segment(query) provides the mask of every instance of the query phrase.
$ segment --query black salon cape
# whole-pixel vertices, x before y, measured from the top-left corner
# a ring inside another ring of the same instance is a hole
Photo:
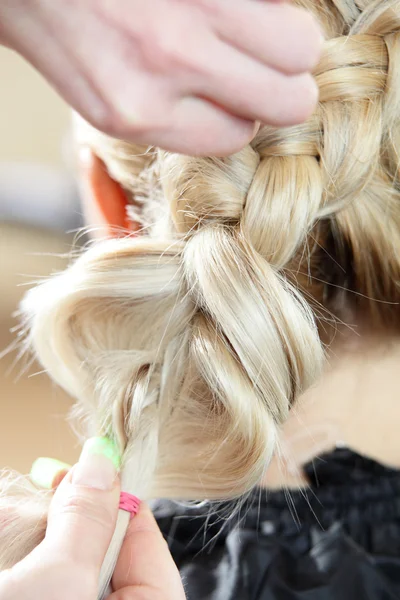
[[[305,470],[311,484],[309,489],[290,493],[256,490],[237,515],[228,520],[223,518],[232,511],[227,504],[220,506],[217,513],[213,515],[209,506],[195,508],[165,501],[157,501],[153,507],[159,524],[182,576],[188,600],[400,600],[400,471],[390,469],[346,449],[339,449],[306,465]]]

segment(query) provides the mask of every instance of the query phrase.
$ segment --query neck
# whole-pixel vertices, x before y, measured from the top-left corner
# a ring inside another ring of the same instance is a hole
[[[332,450],[337,444],[343,444],[380,462],[400,468],[400,439],[398,435],[398,424],[400,420],[400,389],[398,382],[400,359],[400,338],[353,331],[339,332],[330,348],[325,371],[320,381],[299,399],[283,429],[279,451],[268,469],[263,485],[267,487],[295,487],[306,484],[301,469],[302,465],[321,453]]]

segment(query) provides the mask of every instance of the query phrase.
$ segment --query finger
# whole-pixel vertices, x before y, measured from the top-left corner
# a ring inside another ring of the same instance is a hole
[[[315,110],[319,94],[317,85],[313,77],[309,74],[290,76],[284,75],[275,70],[261,64],[248,56],[222,42],[218,42],[214,52],[215,58],[207,67],[207,72],[204,73],[199,86],[194,92],[212,101],[219,103],[235,114],[245,119],[252,120],[258,120],[269,125],[280,126],[289,126],[304,122]]]
[[[116,455],[110,442],[104,438],[93,438],[85,446],[78,464],[71,470],[58,487],[51,504],[47,529],[42,551],[55,555],[61,556],[67,561],[80,567],[84,566],[92,573],[99,572],[114,531],[118,512],[120,492],[116,468]]]
[[[175,107],[168,119],[168,124],[159,129],[151,129],[140,133],[134,129],[125,131],[125,137],[130,135],[137,141],[151,145],[158,145],[170,151],[197,156],[205,156],[209,155],[224,156],[237,152],[252,140],[258,127],[255,122],[248,121],[234,116],[223,109],[201,98],[187,97],[177,102]]]
[[[127,40],[122,35],[117,45],[114,31],[105,30],[102,23],[95,22],[95,30],[114,51],[106,54],[103,60],[93,68],[87,63],[92,51],[89,40],[79,47],[78,57],[98,89],[102,89],[102,96],[111,108],[107,121],[93,124],[111,135],[141,144],[160,146],[166,150],[194,155],[216,155],[221,156],[231,154],[243,148],[253,137],[255,125],[252,121],[227,113],[225,109],[200,98],[188,97],[192,81],[198,78],[191,72],[196,70],[191,63],[197,64],[197,57],[187,58],[188,62],[181,75],[167,73],[157,76],[148,72],[141,67],[139,57],[133,57]],[[152,58],[157,62],[169,64],[176,52],[181,53],[183,65],[185,55],[181,50],[177,51],[174,47],[164,49],[167,57]],[[158,55],[162,49],[162,45],[154,43],[155,48],[153,52]]]
[[[316,20],[309,12],[286,3],[282,4],[274,4],[263,2],[244,2],[238,3],[236,10],[232,10],[231,1],[216,2],[209,0],[213,5],[212,13],[215,29],[221,38],[238,48],[245,51],[261,62],[287,74],[299,74],[313,69],[317,64],[320,58],[323,40],[322,32]]]
[[[36,459],[32,466],[30,474],[31,479],[39,488],[48,489],[56,489],[58,486],[67,474],[71,468],[71,465],[69,465],[56,459],[45,457],[41,457]]]
[[[173,560],[166,543],[148,505],[142,504],[139,513],[132,519],[117,563],[112,582],[114,591],[108,600],[142,600],[160,597],[158,593],[163,592],[162,600],[184,600],[185,596],[179,572]]]

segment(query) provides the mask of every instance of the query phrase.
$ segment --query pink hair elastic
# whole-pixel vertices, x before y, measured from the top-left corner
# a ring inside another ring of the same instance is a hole
[[[120,497],[120,502],[119,507],[120,509],[130,513],[132,518],[138,513],[141,502],[141,500],[135,496],[131,494],[125,492],[121,492]]]

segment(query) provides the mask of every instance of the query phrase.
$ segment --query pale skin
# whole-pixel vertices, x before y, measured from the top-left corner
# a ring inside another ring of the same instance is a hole
[[[111,135],[141,144],[158,146],[169,150],[195,155],[227,155],[239,150],[251,140],[260,122],[271,125],[288,126],[303,122],[314,111],[319,93],[311,72],[319,61],[322,44],[322,34],[314,18],[307,12],[281,0],[79,0],[3,0],[0,4],[0,42],[19,52],[40,71],[72,107],[97,128]]]
[[[301,469],[303,464],[315,457],[331,450],[338,444],[347,446],[360,453],[392,467],[400,469],[400,442],[398,434],[398,424],[400,420],[400,395],[398,383],[398,368],[400,357],[400,336],[374,332],[354,316],[350,325],[340,327],[330,348],[324,374],[320,381],[299,399],[285,424],[282,436],[286,461],[276,456],[269,467],[264,482],[265,487],[280,488],[285,487],[294,488],[308,484]]]

